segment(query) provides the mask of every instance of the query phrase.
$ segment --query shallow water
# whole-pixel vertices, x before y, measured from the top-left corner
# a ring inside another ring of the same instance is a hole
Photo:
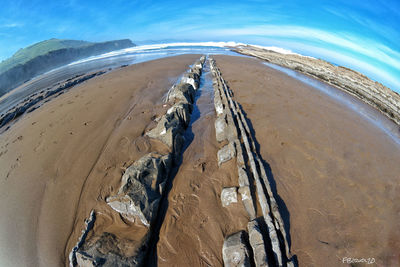
[[[194,123],[201,117],[203,117],[209,114],[214,114],[213,93],[212,74],[211,74],[208,60],[207,57],[203,67],[202,74],[200,78],[200,84],[198,90],[196,90],[195,101],[193,107],[190,123],[187,131],[186,131],[184,136],[186,141],[185,142],[184,150],[188,147],[193,140],[194,135],[191,129]]]
[[[399,127],[388,118],[373,107],[339,89],[317,80],[304,74],[300,73],[290,69],[269,63],[265,62],[263,64],[267,66],[277,70],[283,72],[289,76],[294,78],[324,93],[336,101],[344,105],[348,108],[357,113],[361,117],[385,133],[394,142],[400,147],[400,131]]]
[[[53,85],[58,82],[75,76],[81,74],[106,69],[114,69],[122,66],[140,63],[152,60],[186,54],[205,54],[210,55],[214,54],[235,55],[240,55],[224,47],[202,46],[174,46],[170,47],[150,46],[143,46],[124,49],[83,59],[55,69],[40,75],[34,78],[22,85],[18,87],[8,94],[0,98],[0,113],[1,115],[21,101],[32,94]]]

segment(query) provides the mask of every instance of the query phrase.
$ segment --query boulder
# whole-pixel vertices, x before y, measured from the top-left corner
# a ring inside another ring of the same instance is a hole
[[[200,78],[199,74],[192,72],[187,72],[189,73],[185,73],[181,79],[181,83],[183,84],[186,83],[192,85],[195,90],[197,90],[199,87]]]
[[[139,249],[132,251],[132,247],[131,240],[128,240],[119,238],[112,233],[104,232],[100,236],[96,236],[87,241],[84,245],[77,253],[77,266],[82,267],[102,266],[103,267],[116,267],[139,266],[142,262],[145,255],[142,250],[145,245],[148,241],[148,236],[145,237]]]
[[[166,115],[168,115],[171,121],[175,119],[179,120],[183,125],[185,129],[188,125],[189,125],[191,116],[192,109],[192,105],[190,105],[186,103],[176,103],[171,107],[167,110]]]
[[[87,253],[81,252],[77,252],[76,255],[77,266],[82,267],[95,267],[100,265],[100,263],[95,260],[92,256],[85,254]]]
[[[235,157],[236,153],[233,143],[229,143],[220,149],[217,154],[218,160],[218,164],[219,166],[223,163],[228,161]]]
[[[216,138],[218,142],[221,142],[227,139],[227,134],[226,132],[228,127],[226,122],[224,116],[220,116],[215,120],[215,124]]]
[[[223,188],[222,192],[221,193],[221,202],[223,207],[227,207],[228,206],[232,203],[237,203],[237,188],[235,187],[231,187],[227,188]]]
[[[264,240],[258,222],[255,220],[251,220],[248,224],[249,241],[253,251],[254,260],[255,264],[256,267],[268,267],[268,260],[265,248]]]
[[[196,65],[197,66],[192,67],[190,71],[193,73],[198,74],[196,75],[201,76],[202,72],[202,68],[200,68]]]
[[[187,83],[181,83],[172,87],[167,97],[167,101],[171,101],[175,100],[177,102],[182,102],[184,103],[193,104],[195,95],[195,91],[192,85]]]
[[[248,246],[248,242],[246,234],[243,230],[239,232],[231,235],[227,237],[224,241],[222,253],[223,255],[224,267],[234,267],[238,266],[245,267],[251,267],[250,259],[249,255],[250,255]]]
[[[145,134],[152,138],[159,139],[170,148],[173,149],[174,156],[180,153],[182,147],[184,143],[184,139],[183,135],[185,130],[190,122],[191,105],[184,103],[177,103],[172,106],[167,112],[158,122],[155,128],[154,128]]]
[[[116,196],[108,197],[106,200],[107,204],[116,211],[120,213],[122,217],[132,222],[138,221],[148,227],[156,216],[163,189],[164,182],[167,180],[171,166],[171,158],[170,154],[163,156],[156,153],[149,153],[138,160],[127,169],[122,177],[121,186]]]

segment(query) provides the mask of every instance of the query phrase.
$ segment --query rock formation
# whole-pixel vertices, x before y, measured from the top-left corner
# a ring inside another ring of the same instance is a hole
[[[137,266],[144,265],[143,261],[146,255],[154,224],[158,214],[160,202],[165,193],[164,188],[167,181],[170,177],[172,166],[178,163],[181,155],[184,142],[183,134],[190,122],[190,117],[195,99],[195,89],[191,82],[198,88],[202,67],[206,58],[202,57],[187,74],[183,75],[181,81],[170,89],[166,101],[171,106],[163,116],[157,120],[157,125],[145,134],[151,138],[160,140],[170,148],[170,152],[164,155],[154,151],[135,161],[131,166],[127,168],[121,179],[121,184],[117,194],[105,199],[113,212],[117,212],[122,218],[132,223],[144,225],[147,229],[144,236],[139,240],[131,240],[120,238],[108,232],[101,233],[87,238],[88,233],[93,226],[94,222],[90,223],[91,227],[86,227],[83,235],[70,254],[70,266]],[[132,252],[133,242],[136,248]],[[188,80],[187,76],[195,80]]]
[[[220,165],[236,157],[236,161],[238,172],[238,183],[240,187],[238,191],[241,195],[244,207],[247,212],[252,223],[249,226],[249,231],[252,235],[252,244],[254,259],[257,266],[268,266],[267,262],[271,262],[270,266],[290,266],[293,264],[287,239],[287,235],[284,223],[282,219],[263,164],[261,159],[257,152],[254,140],[247,122],[239,104],[232,99],[233,94],[225,82],[214,60],[211,60],[211,68],[214,78],[214,103],[217,116],[216,121],[216,129],[218,123],[222,120],[227,122],[225,133],[228,144],[222,147],[218,152],[218,164]],[[258,223],[254,221],[256,214],[256,207],[252,195],[256,195],[262,212],[262,219],[266,226],[266,232],[262,237],[268,240],[268,245],[262,246],[260,237],[261,231],[259,230]],[[216,130],[217,140],[221,140],[223,135],[220,129]],[[251,192],[251,183],[255,184],[256,192]],[[274,255],[269,260],[265,255]],[[234,257],[231,255],[226,255],[226,257]],[[265,249],[261,254],[260,249]]]

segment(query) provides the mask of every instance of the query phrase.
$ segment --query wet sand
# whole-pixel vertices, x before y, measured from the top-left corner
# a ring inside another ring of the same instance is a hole
[[[398,225],[400,218],[400,147],[387,135],[344,105],[335,101],[319,91],[278,71],[263,65],[260,60],[238,57],[214,56],[224,78],[235,94],[235,98],[242,106],[253,126],[263,159],[270,165],[276,184],[277,191],[290,215],[290,230],[292,252],[297,255],[300,266],[341,266],[343,257],[356,258],[375,258],[378,266],[396,266],[400,264],[400,231]]]
[[[177,57],[142,63],[118,70],[92,80],[72,89],[63,95],[45,104],[40,108],[25,116],[0,137],[0,175],[1,179],[0,192],[2,199],[0,206],[0,257],[2,266],[63,266],[67,261],[66,257],[68,248],[66,244],[75,222],[83,223],[94,203],[108,194],[112,189],[112,182],[120,179],[123,166],[142,154],[148,144],[145,140],[141,142],[131,143],[134,138],[140,136],[157,111],[154,106],[162,106],[162,97],[169,88],[198,56],[192,55],[185,55]],[[77,240],[77,236],[72,236],[74,245]]]
[[[186,138],[189,142],[187,149],[183,152],[183,159],[178,172],[172,182],[172,188],[169,193],[166,205],[167,211],[160,232],[156,250],[157,266],[223,266],[222,253],[222,246],[225,237],[246,228],[249,219],[239,196],[238,201],[224,208],[221,203],[221,192],[224,187],[238,186],[236,163],[232,160],[218,167],[217,153],[219,146],[216,140],[214,127],[215,115],[213,99],[214,95],[212,84],[212,73],[207,73],[208,67],[207,63],[200,88],[201,92],[196,103],[198,110],[194,110],[192,117],[191,126],[188,130]]]
[[[8,266],[62,266],[68,264],[68,254],[76,242],[91,210],[96,208],[96,226],[91,235],[108,231],[125,240],[140,239],[142,226],[127,222],[110,210],[104,200],[118,190],[124,169],[150,151],[167,149],[161,144],[142,136],[144,132],[154,126],[153,119],[166,111],[162,99],[167,90],[199,55],[185,55],[138,64],[97,77],[76,87],[23,117],[6,132],[0,135],[0,194],[3,198],[0,207],[0,264]],[[400,219],[400,147],[381,131],[348,108],[315,89],[262,64],[260,60],[241,57],[214,56],[225,80],[235,93],[234,98],[241,104],[253,126],[263,159],[270,165],[276,184],[277,191],[289,215],[292,252],[297,255],[300,266],[341,266],[342,257],[365,258],[374,257],[380,266],[399,265],[400,234],[398,223]],[[226,208],[221,205],[220,194],[223,187],[237,186],[236,166],[232,160],[218,168],[216,155],[218,150],[214,127],[215,114],[210,91],[203,90],[197,101],[199,116],[194,115],[188,135],[193,137],[185,151],[177,174],[172,181],[172,188],[164,205],[166,211],[155,252],[158,266],[222,266],[222,244],[225,236],[245,228],[249,219],[240,200]],[[121,244],[126,249],[134,249],[136,244]]]

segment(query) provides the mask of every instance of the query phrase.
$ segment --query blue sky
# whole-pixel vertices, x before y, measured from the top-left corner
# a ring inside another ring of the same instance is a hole
[[[400,90],[400,0],[374,1],[365,0],[307,1],[197,1],[188,0],[184,1],[151,1],[115,0],[111,1],[101,0],[94,1],[72,0],[66,1],[30,0],[0,0],[0,60],[7,58],[20,48],[45,39],[55,38],[78,39],[93,41],[101,41],[113,39],[129,38],[135,42],[139,41],[172,39],[178,41],[233,41],[286,48],[298,53],[316,57],[357,70],[399,92]]]

